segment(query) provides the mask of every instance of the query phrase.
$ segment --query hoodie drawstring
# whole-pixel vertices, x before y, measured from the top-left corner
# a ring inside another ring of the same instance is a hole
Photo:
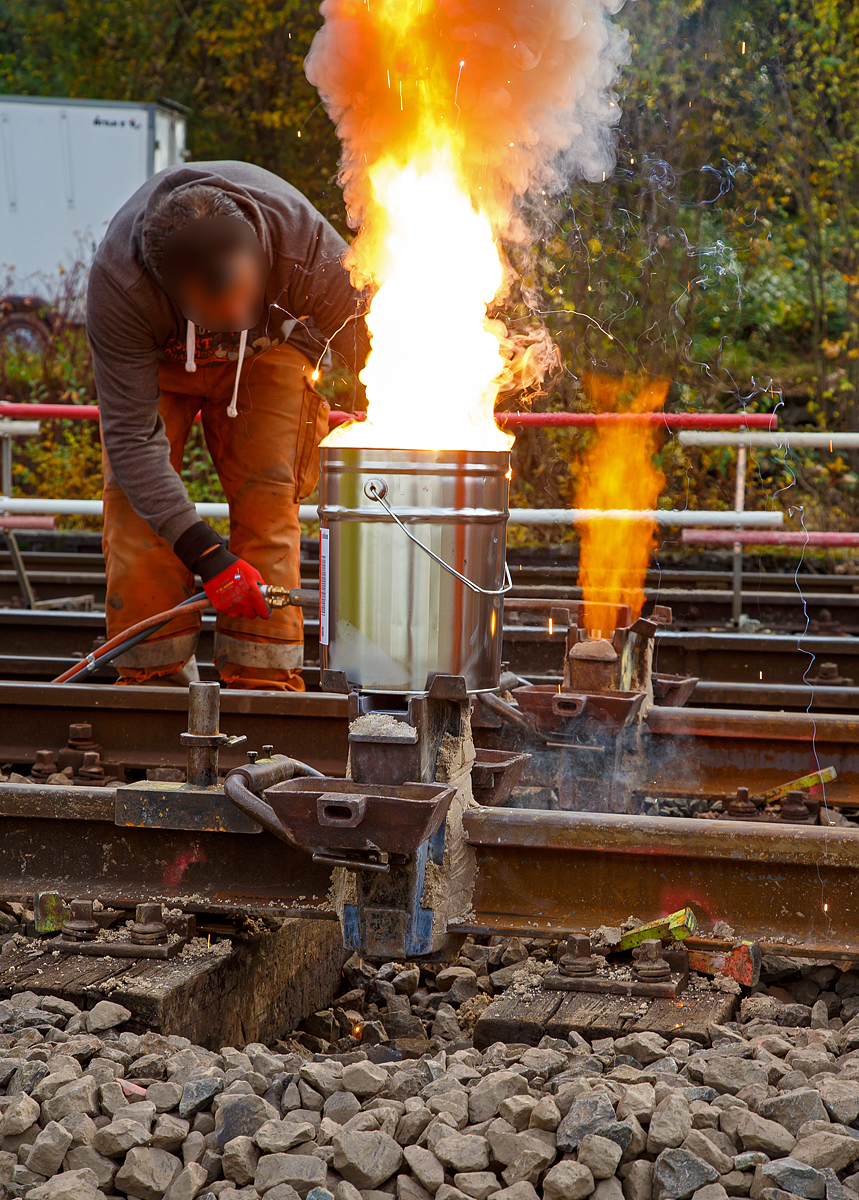
[[[233,419],[237,416],[237,401],[238,391],[241,373],[246,347],[248,334],[248,330],[241,330],[235,380],[231,401],[226,414]]]
[[[234,385],[231,401],[226,414],[231,418],[237,418],[237,403],[238,391],[247,342],[248,330],[241,330]],[[195,351],[196,329],[194,323],[188,319],[186,333],[186,354],[185,371],[191,373],[196,372]]]
[[[196,372],[195,352],[195,342],[196,332],[194,323],[188,319],[186,333],[186,357],[185,368],[186,372],[191,373]]]

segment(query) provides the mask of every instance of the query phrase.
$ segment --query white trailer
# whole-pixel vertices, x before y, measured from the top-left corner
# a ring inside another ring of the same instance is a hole
[[[78,261],[89,262],[115,211],[153,174],[185,160],[185,112],[177,105],[0,95],[0,292],[29,292],[49,296],[62,272]]]

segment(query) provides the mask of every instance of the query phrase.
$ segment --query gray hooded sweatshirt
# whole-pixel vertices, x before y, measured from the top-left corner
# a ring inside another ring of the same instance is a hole
[[[366,358],[368,343],[359,294],[352,287],[341,261],[347,244],[302,194],[274,174],[250,164],[226,161],[185,164],[159,173],[142,186],[115,215],[94,258],[87,292],[87,330],[92,352],[104,445],[112,472],[137,514],[171,544],[199,520],[183,484],[169,463],[169,446],[159,412],[158,360],[185,361],[190,370],[233,359],[241,372],[240,346],[246,358],[287,342],[316,363],[330,345],[356,373]],[[142,253],[142,230],[147,216],[168,192],[191,184],[209,184],[227,192],[251,222],[271,265],[261,326],[244,334],[198,334],[166,293]]]

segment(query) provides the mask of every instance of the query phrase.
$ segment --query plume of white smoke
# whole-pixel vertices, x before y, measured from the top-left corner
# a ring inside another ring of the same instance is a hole
[[[320,9],[325,21],[315,38],[305,64],[308,79],[317,87],[342,141],[341,180],[352,225],[371,224],[372,190],[369,180],[374,165],[384,158],[405,165],[427,138],[445,139],[455,155],[459,172],[475,206],[487,213],[497,234],[520,241],[528,236],[516,212],[516,200],[530,190],[558,193],[576,175],[597,182],[614,166],[611,129],[620,115],[613,87],[620,65],[628,59],[627,34],[608,18],[622,7],[623,0],[405,0],[324,0]]]

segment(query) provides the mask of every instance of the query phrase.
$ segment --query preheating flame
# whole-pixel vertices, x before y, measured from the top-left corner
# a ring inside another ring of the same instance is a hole
[[[640,616],[645,596],[643,587],[654,541],[654,523],[613,520],[593,520],[579,525],[580,543],[579,580],[585,606],[585,625],[592,638],[610,637],[617,625],[614,605],[629,604],[634,621]],[[579,508],[654,510],[666,478],[653,464],[658,435],[651,427],[619,422],[597,427],[594,442],[577,464],[578,483],[574,504]],[[663,407],[667,394],[669,381],[656,379],[642,386],[629,379],[588,376],[584,382],[597,411],[655,412]]]
[[[369,402],[369,422],[336,431],[328,441],[395,448],[507,449],[512,440],[495,426],[491,413],[501,377],[522,378],[521,348],[500,320],[487,320],[487,305],[505,294],[508,283],[499,253],[499,237],[525,243],[530,239],[517,202],[530,190],[549,195],[577,173],[598,181],[613,164],[609,130],[619,114],[610,90],[618,63],[626,57],[626,37],[605,19],[623,0],[429,0],[323,0],[324,21],[306,62],[307,77],[317,86],[342,142],[341,178],[350,221],[358,231],[348,262],[354,282],[373,293],[369,318],[373,349],[363,375]]]
[[[378,163],[370,173],[374,203],[387,228],[379,242],[372,276],[378,287],[367,318],[373,348],[361,378],[368,393],[369,421],[342,427],[327,438],[327,444],[425,449],[508,449],[514,439],[496,427],[493,414],[498,378],[504,366],[498,333],[504,334],[504,326],[487,320],[486,308],[503,285],[503,271],[488,218],[475,210],[458,182],[450,153],[435,149],[402,168],[389,160]],[[445,233],[436,240],[426,235],[436,227]]]

